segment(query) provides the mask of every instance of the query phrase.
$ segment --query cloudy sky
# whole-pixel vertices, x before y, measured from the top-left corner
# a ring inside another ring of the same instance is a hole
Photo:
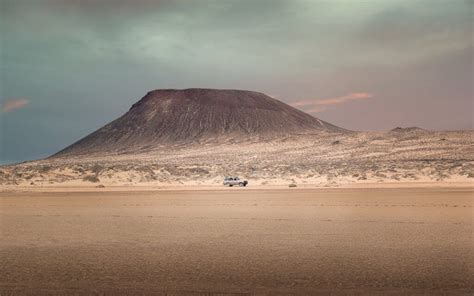
[[[9,163],[48,156],[126,112],[131,105],[151,89],[196,87],[246,89],[261,91],[334,124],[353,130],[384,130],[399,126],[418,126],[435,130],[473,129],[473,0],[315,0],[311,1],[249,0],[196,0],[192,1],[132,0],[0,0],[0,151],[0,163]]]

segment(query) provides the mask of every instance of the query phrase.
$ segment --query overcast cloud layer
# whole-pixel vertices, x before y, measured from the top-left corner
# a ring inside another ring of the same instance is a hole
[[[199,87],[245,89],[261,91],[337,125],[354,130],[384,130],[399,126],[418,126],[430,129],[472,129],[473,95],[473,0],[408,0],[242,1],[211,0],[207,1],[95,0],[1,0],[0,28],[1,38],[0,55],[0,164],[48,156],[119,116],[150,89]]]

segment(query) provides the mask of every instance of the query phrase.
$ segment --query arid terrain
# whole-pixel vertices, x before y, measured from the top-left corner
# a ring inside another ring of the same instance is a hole
[[[5,166],[0,166],[0,185],[7,189],[15,189],[19,186],[67,186],[71,187],[138,186],[172,187],[179,186],[219,186],[225,176],[237,175],[248,180],[251,186],[307,186],[311,187],[348,186],[355,184],[381,184],[434,183],[438,185],[469,184],[474,177],[474,131],[434,132],[415,127],[398,128],[385,132],[357,132],[332,125],[262,93],[242,90],[190,89],[179,90],[166,89],[150,91],[122,116],[46,159]]]
[[[219,296],[233,295],[364,296],[474,296],[474,0],[199,0],[0,0],[0,296],[164,295]]]
[[[229,191],[87,192],[34,192],[0,193],[0,260],[0,295],[47,294],[105,294],[228,295],[255,294],[278,295],[298,294],[365,295],[470,295],[474,292],[472,235],[473,227],[472,212],[473,200],[472,189],[305,189],[257,190],[235,188]]]
[[[0,183],[5,188],[55,186],[84,186],[88,187],[103,186],[149,186],[162,187],[185,186],[220,186],[225,175],[236,175],[248,179],[250,186],[280,185],[285,186],[292,184],[299,186],[321,187],[328,186],[348,186],[360,184],[389,184],[398,185],[417,183],[434,183],[438,185],[458,183],[469,184],[474,180],[474,131],[448,132],[432,132],[421,130],[400,129],[388,132],[320,133],[312,135],[291,135],[281,139],[262,142],[257,139],[253,141],[220,143],[203,143],[184,145],[165,146],[137,154],[119,153],[110,153],[106,155],[71,156],[54,158],[0,167]]]
[[[0,166],[0,260],[0,294],[166,294],[217,295],[228,294],[351,294],[470,295],[474,292],[472,238],[473,229],[474,131],[429,131],[419,128],[398,128],[384,132],[357,132],[337,127],[260,93],[245,91],[189,89],[185,90],[159,90],[150,92],[122,116],[46,159]],[[222,186],[223,176],[239,176],[249,181],[249,188],[231,188]]]

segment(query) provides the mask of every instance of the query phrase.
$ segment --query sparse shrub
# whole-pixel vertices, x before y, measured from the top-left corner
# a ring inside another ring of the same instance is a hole
[[[104,188],[106,187],[102,184],[98,185],[97,184],[96,188]]]
[[[207,170],[203,168],[195,167],[197,168],[190,168],[188,169],[191,173],[196,174],[201,174],[208,175],[210,172]]]
[[[44,166],[40,166],[38,169],[38,172],[41,173],[46,173],[52,169],[52,167],[48,165],[42,165]]]
[[[100,182],[99,178],[97,176],[93,175],[88,175],[84,177],[83,176],[83,181],[86,182],[91,182],[95,183]]]
[[[298,186],[294,183],[288,185],[290,186],[288,187],[293,188]]]
[[[104,169],[101,165],[97,164],[96,164],[92,167],[91,171],[93,171],[91,172],[97,175]]]
[[[143,173],[154,174],[153,170],[151,166],[140,166],[138,167],[139,166],[133,168],[133,169],[138,172]]]
[[[332,145],[338,145],[342,143],[338,140],[337,140],[333,142],[332,141]]]
[[[84,172],[84,168],[77,166],[73,168],[73,171],[77,172],[81,174],[85,173]]]

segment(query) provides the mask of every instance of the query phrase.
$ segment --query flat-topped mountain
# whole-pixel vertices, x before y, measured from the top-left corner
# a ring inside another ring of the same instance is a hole
[[[60,184],[70,186],[163,186],[222,186],[222,177],[235,175],[247,179],[251,185],[284,185],[295,184],[322,187],[371,183],[375,184],[382,183],[445,182],[451,184],[471,184],[474,177],[474,151],[473,147],[474,131],[429,131],[414,127],[398,128],[384,132],[350,132],[325,122],[261,93],[234,90],[187,89],[183,90],[156,90],[149,93],[135,104],[122,116],[51,157],[45,159],[0,167],[0,186],[55,186]]]
[[[254,137],[275,137],[283,135],[325,131],[332,132],[342,132],[346,130],[325,122],[262,93],[242,90],[194,89],[178,90],[174,89],[163,89],[148,92],[143,98],[133,105],[127,113],[82,139],[53,156],[77,155],[92,153],[125,152],[131,153],[155,148],[165,144],[174,143],[188,143],[211,140],[216,141],[230,139],[244,139]]]

